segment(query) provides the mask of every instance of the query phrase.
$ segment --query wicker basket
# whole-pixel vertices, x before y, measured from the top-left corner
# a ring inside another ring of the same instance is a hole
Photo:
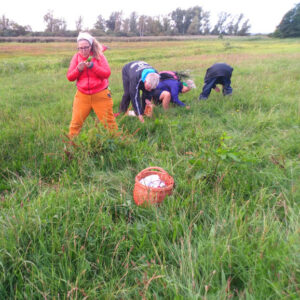
[[[151,118],[153,115],[153,105],[152,103],[150,104],[146,104],[144,112],[144,115]]]
[[[140,172],[135,178],[135,184],[134,188],[133,195],[134,200],[137,205],[161,203],[167,195],[171,195],[173,190],[174,185],[174,181],[173,177],[169,175],[166,171],[159,167],[148,167]],[[159,187],[155,188],[146,186],[141,183],[140,184],[140,180],[150,175],[158,175],[161,181],[165,182],[165,187]]]

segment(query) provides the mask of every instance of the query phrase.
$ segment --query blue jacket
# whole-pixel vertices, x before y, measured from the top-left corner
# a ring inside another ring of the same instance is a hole
[[[170,92],[171,96],[171,102],[175,103],[180,106],[185,106],[185,104],[179,100],[178,95],[181,91],[183,86],[182,82],[179,81],[174,79],[168,79],[166,80],[160,81],[157,87],[157,89],[159,89],[163,91],[167,91]]]

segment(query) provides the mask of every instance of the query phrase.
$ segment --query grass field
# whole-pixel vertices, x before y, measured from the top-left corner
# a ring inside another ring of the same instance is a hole
[[[79,147],[68,147],[69,155],[64,152],[65,138],[71,118],[72,102],[77,87],[65,78],[69,63],[77,44],[69,43],[30,44],[4,43],[0,45],[0,299],[300,299],[300,228],[299,223],[300,175],[300,40],[248,39],[238,40],[217,39],[209,40],[128,43],[114,42],[106,44],[111,48],[105,53],[111,68],[110,86],[116,112],[122,96],[121,67],[131,60],[145,60],[158,70],[189,70],[198,88],[180,97],[192,108],[171,107],[166,114],[160,106],[155,108],[154,117],[142,124],[135,118],[121,117],[117,120],[122,133],[122,138],[113,138],[101,127],[95,125],[95,113],[90,115],[75,142]],[[160,166],[173,176],[176,184],[173,195],[166,198],[161,206],[137,207],[132,198],[135,175],[148,166]],[[234,67],[232,82],[234,93],[230,99],[213,91],[208,101],[198,101],[206,69],[215,62],[226,62]]]

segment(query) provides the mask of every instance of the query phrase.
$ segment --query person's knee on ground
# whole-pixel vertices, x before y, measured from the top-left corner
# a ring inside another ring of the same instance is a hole
[[[162,107],[163,105],[164,110],[168,110],[170,101],[171,101],[171,93],[167,91],[163,91],[160,96],[160,100],[162,103]]]

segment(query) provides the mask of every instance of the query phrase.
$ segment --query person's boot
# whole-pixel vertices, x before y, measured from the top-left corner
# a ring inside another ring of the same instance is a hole
[[[201,95],[200,95],[198,99],[199,100],[207,100],[208,98]]]

